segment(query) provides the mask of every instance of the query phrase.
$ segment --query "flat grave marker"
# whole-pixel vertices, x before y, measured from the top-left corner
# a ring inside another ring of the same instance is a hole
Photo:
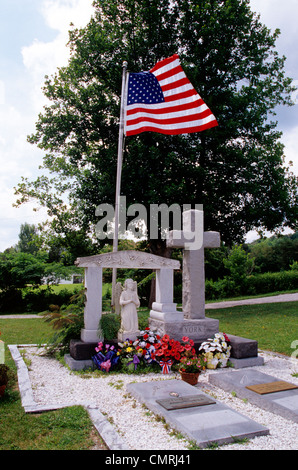
[[[226,391],[237,393],[237,397],[246,399],[252,404],[260,408],[278,415],[295,422],[298,423],[298,387],[294,384],[282,381],[275,377],[250,368],[231,372],[223,372],[216,374],[209,375],[209,382],[214,385]],[[284,390],[278,390],[281,386]]]
[[[252,390],[252,391],[262,395],[265,394],[277,392],[288,390],[297,389],[298,387],[298,386],[295,385],[288,382],[282,381],[275,381],[271,382],[248,386],[246,386],[247,389]]]
[[[206,395],[200,394],[188,396],[183,396],[173,397],[168,399],[156,400],[156,402],[162,406],[167,410],[173,410],[178,409],[189,408],[199,406],[203,406],[216,403],[215,401],[210,398],[206,397]]]
[[[139,401],[144,404],[154,413],[162,417],[175,429],[191,440],[195,441],[199,447],[204,448],[213,443],[221,444],[228,443],[232,443],[239,439],[267,435],[269,434],[269,429],[212,398],[198,389],[180,380],[174,379],[149,382],[132,383],[127,385],[127,391]],[[184,406],[178,408],[179,403]],[[195,406],[195,399],[198,401]]]

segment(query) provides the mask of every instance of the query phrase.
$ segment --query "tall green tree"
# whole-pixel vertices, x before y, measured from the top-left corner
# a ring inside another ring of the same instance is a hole
[[[39,249],[38,235],[36,226],[34,225],[29,224],[25,222],[24,224],[21,224],[19,236],[19,241],[17,245],[17,250],[21,252],[33,254],[36,254]]]
[[[148,206],[153,203],[203,204],[205,213],[205,228],[219,231],[227,244],[241,240],[250,229],[271,230],[284,226],[296,227],[297,221],[297,179],[284,165],[283,147],[274,117],[276,105],[290,105],[291,83],[284,70],[285,57],[280,57],[274,46],[280,31],[271,32],[251,10],[248,0],[94,0],[94,16],[85,28],[71,30],[68,38],[71,55],[68,66],[58,69],[54,76],[46,77],[44,92],[49,102],[37,119],[36,132],[28,140],[44,151],[43,168],[52,172],[52,180],[42,176],[35,181],[22,180],[16,191],[18,205],[32,198],[48,208],[56,231],[65,234],[78,231],[92,235],[96,223],[95,208],[102,203],[114,204],[116,179],[118,128],[121,87],[122,64],[125,59],[131,72],[148,71],[158,60],[178,53],[187,76],[218,119],[219,126],[204,132],[179,136],[166,136],[150,132],[126,138],[121,187],[129,205],[136,202]],[[149,247],[154,251],[162,252],[162,246],[151,239]],[[67,193],[68,205],[64,204]]]

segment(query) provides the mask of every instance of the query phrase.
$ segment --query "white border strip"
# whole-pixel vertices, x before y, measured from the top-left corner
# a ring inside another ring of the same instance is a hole
[[[17,368],[18,382],[21,398],[22,405],[26,413],[39,413],[76,405],[81,405],[86,409],[96,429],[110,450],[129,450],[129,447],[126,446],[120,438],[119,435],[105,417],[95,405],[83,403],[75,403],[51,405],[40,405],[35,402],[27,367],[19,351],[20,347],[26,348],[35,346],[37,345],[7,345]]]

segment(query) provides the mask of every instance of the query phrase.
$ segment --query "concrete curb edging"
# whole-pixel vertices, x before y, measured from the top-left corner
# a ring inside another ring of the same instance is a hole
[[[83,403],[75,403],[44,405],[40,405],[35,402],[27,367],[19,351],[19,347],[30,347],[34,345],[7,345],[17,368],[18,382],[21,398],[22,405],[26,413],[40,413],[77,405],[83,406],[87,411],[95,427],[102,438],[105,442],[109,450],[128,450],[129,448],[124,444],[119,435],[105,417],[95,405]]]

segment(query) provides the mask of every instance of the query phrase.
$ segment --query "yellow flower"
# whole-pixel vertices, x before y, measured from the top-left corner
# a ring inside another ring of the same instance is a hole
[[[131,352],[132,350],[132,348],[131,347],[127,347],[126,350],[127,352]]]

